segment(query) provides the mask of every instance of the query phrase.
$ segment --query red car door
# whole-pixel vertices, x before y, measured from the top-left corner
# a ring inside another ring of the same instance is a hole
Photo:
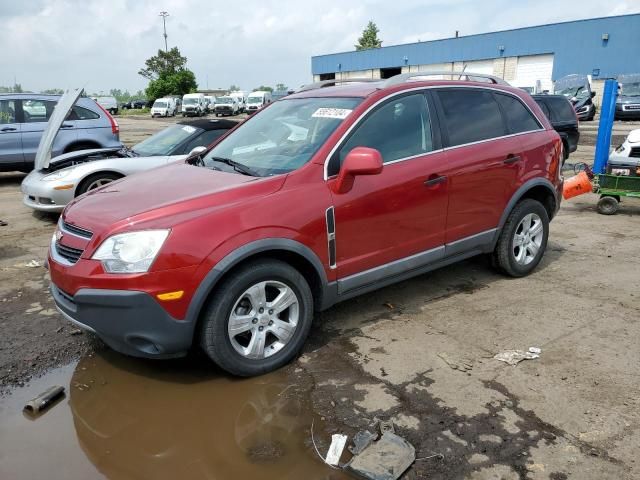
[[[444,233],[448,197],[446,176],[442,174],[446,153],[439,148],[439,136],[433,136],[428,105],[424,93],[411,93],[385,101],[365,117],[338,149],[331,160],[335,163],[332,171],[330,166],[329,174],[336,173],[342,160],[351,149],[358,146],[364,146],[380,150],[384,164],[382,172],[377,175],[357,177],[351,190],[345,193],[333,193],[335,223],[336,265],[338,279],[354,276],[349,282],[339,282],[339,290],[344,291],[373,282],[377,278],[364,275],[359,278],[357,274],[379,267],[377,275],[392,275],[441,257],[443,253]]]
[[[449,198],[446,231],[446,243],[449,244],[485,232],[491,236],[491,230],[497,227],[513,187],[518,177],[522,162],[521,152],[522,148],[518,138],[510,135],[499,104],[491,90],[479,88],[444,88],[438,90],[439,108],[444,133],[449,171]]]

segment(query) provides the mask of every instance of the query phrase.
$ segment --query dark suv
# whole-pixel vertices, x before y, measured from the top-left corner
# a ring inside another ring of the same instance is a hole
[[[501,79],[466,73],[461,75],[483,81],[413,79],[431,74],[400,75],[384,81],[355,83],[324,88],[319,84],[268,105],[201,154],[97,188],[71,202],[62,213],[48,256],[54,301],[63,314],[75,324],[97,333],[110,347],[127,354],[150,357],[182,356],[193,346],[200,346],[221,367],[237,375],[259,375],[287,363],[299,352],[309,332],[314,312],[361,294],[479,254],[489,254],[498,270],[517,278],[531,273],[543,257],[549,233],[549,222],[560,208],[562,141],[530,95],[505,84]]]
[[[564,150],[564,160],[568,159],[570,154],[576,151],[580,135],[578,117],[570,101],[564,95],[533,95],[533,97],[562,139]]]

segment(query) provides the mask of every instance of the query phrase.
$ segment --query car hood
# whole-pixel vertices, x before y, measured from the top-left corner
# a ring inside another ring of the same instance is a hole
[[[46,128],[40,140],[35,159],[35,169],[40,170],[48,167],[51,159],[52,149],[55,138],[62,124],[66,118],[69,112],[82,93],[83,89],[77,89],[73,90],[67,90],[59,99],[49,120]]]
[[[75,199],[68,205],[63,214],[64,220],[97,233],[104,230],[105,226],[117,228],[142,223],[150,225],[159,220],[165,227],[178,220],[168,220],[169,216],[185,218],[198,215],[204,209],[222,208],[258,196],[264,196],[276,191],[281,187],[286,175],[263,178],[212,170],[187,164],[183,162],[176,162],[169,165],[138,174],[129,176],[92,191]]]
[[[631,103],[637,104],[635,103],[640,103],[640,95],[619,95],[618,98],[619,103],[624,103],[622,104]]]
[[[117,158],[130,157],[122,147],[112,147],[110,148],[90,149],[71,152],[63,154],[53,158],[49,162],[49,169],[54,170],[59,166],[73,162],[81,161],[93,156],[100,158],[98,159],[111,158]]]

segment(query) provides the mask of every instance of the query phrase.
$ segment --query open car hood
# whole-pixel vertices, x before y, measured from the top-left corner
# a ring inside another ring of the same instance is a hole
[[[61,126],[71,109],[82,93],[83,89],[75,89],[73,90],[67,90],[59,99],[49,120],[46,128],[40,140],[35,159],[35,169],[38,170],[48,168],[51,157],[53,144],[56,136]]]
[[[80,162],[99,160],[111,158],[120,158],[129,157],[127,156],[123,147],[112,147],[108,148],[103,148],[82,150],[70,152],[52,158],[49,162],[48,170],[54,171],[71,165]]]
[[[567,88],[576,88],[582,86],[587,87],[590,92],[590,85],[588,77],[586,75],[578,74],[571,74],[557,80],[554,84],[554,91],[558,92]]]

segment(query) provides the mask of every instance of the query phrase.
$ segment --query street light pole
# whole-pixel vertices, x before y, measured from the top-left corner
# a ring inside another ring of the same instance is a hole
[[[163,19],[164,38],[165,44],[165,51],[167,54],[168,50],[167,42],[166,23],[166,17],[169,16],[169,13],[165,11],[161,11],[159,14]]]

